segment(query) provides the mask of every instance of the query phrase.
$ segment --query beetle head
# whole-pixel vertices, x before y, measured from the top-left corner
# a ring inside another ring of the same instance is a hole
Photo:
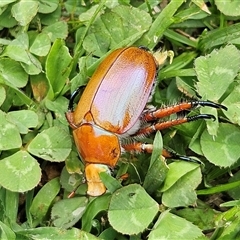
[[[88,187],[87,194],[91,196],[99,196],[106,192],[106,188],[105,186],[102,182],[100,178],[99,173],[104,172],[106,172],[110,174],[110,170],[109,169],[106,165],[100,164],[86,164],[85,169],[86,178]]]

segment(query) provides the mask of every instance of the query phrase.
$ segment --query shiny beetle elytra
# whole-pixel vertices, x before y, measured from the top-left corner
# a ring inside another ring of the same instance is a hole
[[[85,172],[88,189],[87,193],[92,196],[98,196],[104,193],[106,189],[98,174],[103,171],[108,171],[108,167],[114,167],[123,151],[152,152],[153,148],[152,144],[146,144],[134,141],[123,141],[126,139],[149,134],[153,132],[198,119],[209,119],[215,117],[209,114],[201,114],[189,117],[184,117],[169,121],[163,122],[157,122],[160,118],[198,106],[206,106],[225,109],[225,106],[208,101],[196,101],[182,102],[176,105],[159,109],[148,109],[146,106],[153,88],[157,72],[157,63],[153,55],[143,48],[132,47],[118,49],[114,51],[103,60],[91,78],[84,91],[75,110],[73,110],[73,102],[79,90],[73,93],[69,103],[69,110],[66,115],[68,121],[73,130],[74,139],[81,158],[85,164]],[[182,159],[186,158],[166,152],[164,149],[163,156],[168,157],[176,157]],[[149,125],[145,124],[150,121]]]

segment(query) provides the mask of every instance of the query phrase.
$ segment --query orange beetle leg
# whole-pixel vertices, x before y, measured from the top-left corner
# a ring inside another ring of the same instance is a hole
[[[127,151],[132,151],[143,152],[152,153],[153,149],[153,144],[146,144],[139,142],[133,142],[135,143],[128,144],[121,146]],[[198,163],[200,162],[196,160],[186,156],[182,155],[180,155],[172,150],[168,149],[168,150],[164,148],[162,151],[162,156],[164,156],[166,158],[178,159],[179,160],[188,161]]]
[[[72,193],[71,191],[67,197],[68,198],[73,198],[75,195],[77,190],[80,186],[86,182],[85,179],[82,179],[82,183],[78,184],[73,190]]]
[[[75,195],[77,189],[75,189],[66,197],[69,198],[73,198]]]
[[[100,178],[99,173],[104,172],[106,172],[110,174],[109,168],[105,165],[101,164],[86,164],[85,169],[86,178],[88,187],[87,194],[91,196],[99,196],[105,193],[106,189],[105,185],[102,182]]]
[[[162,130],[168,128],[178,125],[188,122],[194,121],[200,119],[211,119],[215,120],[215,118],[213,115],[209,114],[201,114],[197,115],[188,117],[181,118],[173,120],[162,122],[151,125],[141,129],[134,134],[134,136],[145,134],[149,134],[158,130]]]
[[[142,152],[152,153],[153,149],[153,145],[151,144],[146,144],[139,142],[134,142],[134,143],[123,145],[122,146],[126,151],[131,152],[131,151]]]
[[[123,180],[127,180],[129,176],[129,173],[125,173],[118,177],[118,179],[119,179],[123,181]]]
[[[150,112],[146,112],[143,116],[143,120],[148,121],[150,121],[162,118],[168,116],[169,116],[172,114],[180,112],[187,110],[189,110],[195,107],[202,106],[207,106],[215,108],[221,108],[225,110],[227,110],[228,109],[224,106],[220,104],[214,103],[210,101],[193,101],[189,102],[183,102],[176,105],[155,110],[156,111]]]

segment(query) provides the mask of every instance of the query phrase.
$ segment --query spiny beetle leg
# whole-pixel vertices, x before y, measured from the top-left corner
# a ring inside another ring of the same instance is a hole
[[[167,121],[154,124],[151,125],[143,128],[138,131],[133,135],[135,136],[144,134],[148,134],[158,131],[156,130],[161,130],[172,127],[178,125],[188,122],[194,121],[200,119],[211,119],[216,120],[215,116],[214,116],[210,114],[200,114],[198,115],[191,116],[189,117],[185,117],[177,119]]]
[[[146,144],[138,142],[134,142],[134,143],[123,145],[123,147],[126,151],[130,151],[143,152],[152,153],[153,149],[153,145],[151,144]],[[162,154],[165,158],[169,158],[186,161],[197,163],[202,163],[199,161],[186,156],[180,155],[172,150],[166,149],[164,148],[162,152]]]
[[[139,142],[132,142],[134,143],[126,144],[122,145],[122,146],[126,151],[131,152],[131,151],[142,152],[152,153],[153,149],[153,145],[151,144],[146,144]]]
[[[215,103],[210,101],[192,101],[188,102],[183,102],[172,106],[166,107],[150,112],[146,112],[143,116],[143,120],[148,121],[150,121],[158,119],[169,116],[172,114],[184,111],[185,110],[189,110],[195,107],[200,106],[205,106],[222,109],[226,110],[228,109],[224,106],[220,104]]]

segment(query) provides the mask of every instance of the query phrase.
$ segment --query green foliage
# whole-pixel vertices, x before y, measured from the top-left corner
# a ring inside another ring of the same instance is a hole
[[[56,162],[64,161],[70,153],[71,149],[71,140],[64,130],[56,126],[57,127],[51,127],[46,130],[44,130],[35,137],[30,143],[27,148],[29,152],[33,155],[48,161],[58,161]]]
[[[153,229],[149,235],[149,239],[151,240],[158,239],[172,239],[170,238],[175,239],[181,236],[181,239],[195,239],[201,236],[202,236],[202,234],[201,230],[190,222],[182,218],[170,213],[166,210],[159,218],[158,220],[153,227]]]
[[[158,211],[158,203],[153,200],[146,192],[142,187],[136,184],[131,184],[120,189],[114,192],[111,198],[110,205],[109,203],[108,218],[110,223],[113,227],[117,231],[122,233],[131,235],[138,234],[144,231],[149,225]],[[118,223],[122,221],[122,216],[126,216],[124,217],[129,220],[125,221],[120,224]]]
[[[186,162],[176,162],[169,164],[169,171],[167,175],[164,183],[160,191],[163,192],[162,199],[162,203],[166,206],[172,208],[182,206],[194,205],[197,199],[197,196],[195,192],[196,187],[200,184],[202,178],[200,169],[199,165],[194,163],[190,164]]]
[[[35,226],[39,224],[45,217],[51,204],[58,193],[60,189],[60,185],[57,177],[56,179],[53,179],[43,186],[41,189],[34,198],[31,205],[30,210],[32,220],[32,224],[31,225]]]
[[[239,79],[240,65],[240,14],[238,1],[173,0],[168,3],[159,0],[139,1],[118,0],[114,1],[40,0],[0,0],[0,180],[0,239],[7,239],[148,239],[207,239],[211,235],[210,239],[238,239],[240,231],[239,202],[240,114],[240,83]],[[151,104],[157,107],[178,102],[183,98],[208,100],[222,104],[227,107],[227,111],[206,107],[194,110],[194,114],[213,114],[217,120],[198,121],[175,127],[140,140],[154,144],[153,154],[123,154],[111,176],[105,173],[99,174],[108,191],[104,195],[95,198],[86,196],[86,185],[84,177],[84,165],[80,160],[65,115],[70,95],[77,87],[86,85],[97,66],[112,50],[131,45],[148,47],[153,53],[161,50],[172,50],[175,55],[171,64],[167,62],[161,66]],[[160,155],[164,146],[168,146],[180,154],[190,156],[203,164],[179,161],[175,162],[167,161]],[[66,198],[73,190],[76,196],[71,199]]]
[[[24,192],[32,189],[39,183],[41,176],[41,170],[38,163],[28,152],[20,150],[14,154],[13,154],[8,157],[6,157],[0,161],[0,166],[3,171],[2,171],[0,179],[1,186],[2,186],[7,189],[14,192]],[[9,182],[9,178],[13,180]],[[30,177],[31,181],[28,181]]]

